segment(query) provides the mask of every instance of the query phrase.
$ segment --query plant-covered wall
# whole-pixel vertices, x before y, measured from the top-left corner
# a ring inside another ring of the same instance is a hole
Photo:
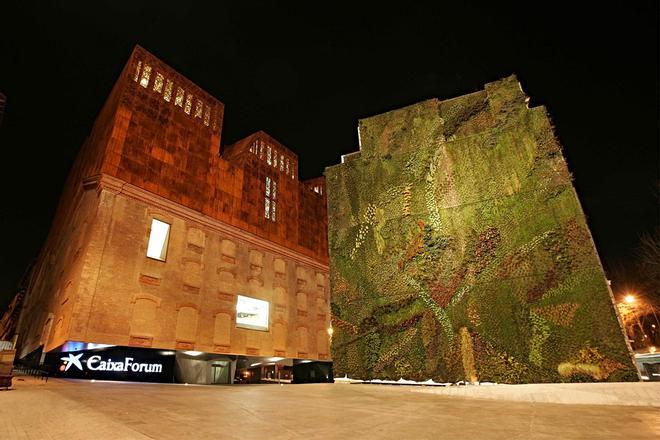
[[[545,108],[529,108],[515,76],[487,85],[484,91],[445,101],[431,100],[359,121],[361,152],[344,157],[343,163],[327,169],[333,336],[332,351],[335,373],[365,379],[470,380],[506,382],[617,381],[637,379],[594,245]]]

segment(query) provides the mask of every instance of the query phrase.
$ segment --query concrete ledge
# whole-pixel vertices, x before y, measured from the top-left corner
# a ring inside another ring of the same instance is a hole
[[[429,393],[450,396],[480,399],[526,402],[572,404],[599,405],[613,405],[655,407],[660,407],[660,382],[634,382],[630,383],[585,383],[563,384],[530,384],[512,385],[500,384],[484,386],[418,387],[409,387],[410,392]]]

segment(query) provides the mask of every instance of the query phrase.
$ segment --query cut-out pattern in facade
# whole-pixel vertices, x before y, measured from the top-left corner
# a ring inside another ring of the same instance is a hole
[[[194,343],[197,330],[198,311],[191,306],[181,306],[178,311],[176,325],[176,340],[182,342],[190,342]]]
[[[221,241],[220,249],[223,261],[232,264],[236,264],[236,254],[237,248],[236,243],[231,240],[225,239]]]
[[[214,344],[227,347],[227,350],[231,344],[231,337],[232,317],[226,312],[221,312],[216,314],[214,324],[214,336],[213,338]]]
[[[146,336],[153,337],[156,332],[156,324],[158,303],[156,299],[147,296],[143,296],[135,299],[133,306],[132,321],[131,319],[130,327],[131,335],[140,336]]]

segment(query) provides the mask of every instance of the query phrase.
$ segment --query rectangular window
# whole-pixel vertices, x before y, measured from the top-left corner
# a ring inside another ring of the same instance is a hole
[[[176,93],[175,101],[175,105],[181,107],[183,106],[184,92],[184,90],[180,87],[178,87]]]
[[[204,114],[204,124],[205,126],[209,126],[210,122],[211,110],[210,106],[206,105],[205,107]]]
[[[202,117],[203,105],[202,101],[198,99],[196,100],[194,116],[197,118],[201,118]]]
[[[164,92],[163,97],[166,102],[170,102],[172,94],[173,82],[170,80],[166,80],[165,88]]]
[[[272,155],[271,146],[269,145],[267,145],[267,164],[270,165],[272,164]]]
[[[149,65],[145,64],[142,74],[140,82],[140,85],[145,88],[148,86],[152,68]]]
[[[269,302],[253,298],[240,295],[237,295],[236,316],[236,326],[248,329],[269,331]]]
[[[280,172],[284,171],[284,155],[281,155],[280,158]]]
[[[276,213],[277,201],[276,203],[277,195],[277,185],[276,181],[273,180],[272,184],[271,211],[271,219],[274,223],[276,220]]]
[[[267,175],[266,179],[265,196],[265,206],[264,215],[266,219],[269,219],[274,222],[276,221],[276,208],[277,186],[277,182],[269,177]]]
[[[166,257],[169,238],[170,225],[169,224],[156,219],[152,219],[147,251],[147,256],[154,259],[165,261]]]
[[[164,79],[163,75],[159,73],[157,73],[154,81],[153,90],[158,93],[161,93],[162,91]]]
[[[288,157],[286,160],[286,175],[289,175],[290,171],[290,162]]]
[[[135,72],[134,77],[134,81],[136,82],[138,81],[141,68],[142,64],[142,61],[138,61]]]
[[[190,114],[191,113],[192,105],[192,101],[193,97],[192,94],[188,94],[186,98],[185,107],[184,106],[184,111],[186,114]]]

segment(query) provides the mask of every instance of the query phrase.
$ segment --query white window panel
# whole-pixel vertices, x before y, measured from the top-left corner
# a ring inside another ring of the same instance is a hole
[[[237,295],[236,316],[236,326],[247,329],[268,331],[269,327],[269,303],[270,302],[240,295]]]
[[[169,238],[170,225],[169,224],[156,219],[152,219],[147,251],[147,256],[154,259],[165,261],[166,257]]]

